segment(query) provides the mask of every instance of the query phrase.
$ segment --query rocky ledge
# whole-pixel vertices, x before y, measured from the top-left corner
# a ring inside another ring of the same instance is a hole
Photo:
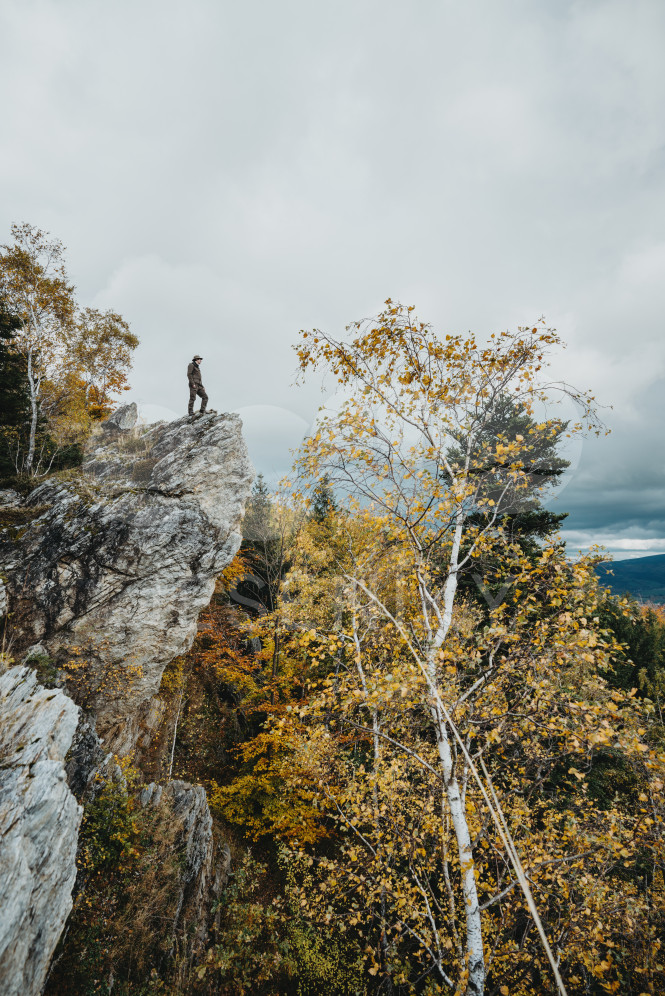
[[[4,652],[0,659],[0,991],[5,996],[36,996],[42,989],[50,960],[71,908],[81,809],[76,799],[89,799],[113,765],[112,755],[130,752],[159,700],[155,699],[166,664],[192,646],[200,610],[210,602],[217,576],[232,560],[241,542],[241,521],[253,478],[238,416],[212,414],[136,428],[136,407],[125,406],[97,431],[82,470],[48,478],[25,499],[15,492],[0,492],[0,617],[4,617]],[[224,885],[223,862],[214,859],[210,816],[204,789],[173,781],[163,789],[152,786],[143,801],[146,807],[162,796],[173,831],[174,907],[169,911],[171,931],[196,939],[205,931],[205,904]],[[9,654],[31,666],[7,667]]]
[[[142,716],[159,687],[165,665],[192,645],[199,613],[212,596],[216,577],[234,556],[241,542],[241,521],[253,478],[238,416],[211,414],[143,428],[120,428],[128,420],[116,417],[95,439],[81,473],[56,476],[35,489],[17,512],[24,515],[24,523],[0,532],[0,569],[5,579],[13,650],[23,653],[35,643],[65,681],[67,690],[93,717],[107,749],[126,754],[136,741]]]

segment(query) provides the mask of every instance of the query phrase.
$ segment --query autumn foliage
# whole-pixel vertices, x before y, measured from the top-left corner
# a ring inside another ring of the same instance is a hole
[[[571,559],[556,532],[559,519],[543,509],[543,493],[565,464],[555,450],[564,434],[602,430],[590,394],[547,381],[547,354],[562,343],[542,322],[480,343],[474,336],[439,336],[409,309],[389,301],[376,319],[351,325],[340,341],[321,331],[304,333],[296,349],[302,376],[317,370],[338,381],[339,394],[320,416],[298,455],[292,482],[275,496],[260,478],[248,505],[242,551],[222,575],[191,651],[166,669],[160,693],[166,711],[145,764],[154,778],[182,777],[205,784],[218,835],[231,842],[236,876],[226,892],[206,956],[176,988],[160,975],[159,992],[291,994],[450,994],[476,996],[655,994],[664,991],[665,896],[663,835],[665,622],[661,612],[613,598],[598,584],[593,557]],[[543,416],[545,401],[565,392],[579,408],[577,424]]]
[[[74,463],[94,424],[111,413],[118,395],[128,389],[127,377],[138,340],[123,317],[112,311],[79,306],[66,267],[64,245],[39,229],[26,223],[12,226],[12,241],[0,247],[0,302],[4,310],[13,317],[14,326],[5,366],[14,355],[22,374],[25,396],[24,409],[2,433],[2,446],[10,456],[16,472],[39,475],[58,468],[64,459]]]

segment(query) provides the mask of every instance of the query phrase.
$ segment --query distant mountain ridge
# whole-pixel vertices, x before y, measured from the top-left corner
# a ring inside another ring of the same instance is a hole
[[[595,567],[602,584],[609,586],[614,594],[621,595],[628,593],[641,600],[661,603],[665,604],[665,554],[661,554],[617,562],[604,562]]]

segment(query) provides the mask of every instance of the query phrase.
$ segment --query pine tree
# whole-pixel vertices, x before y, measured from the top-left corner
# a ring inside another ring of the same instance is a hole
[[[468,521],[472,528],[487,530],[493,519],[493,529],[502,536],[495,551],[488,545],[481,555],[470,560],[459,573],[459,590],[487,612],[510,593],[511,568],[506,568],[505,553],[499,552],[505,543],[512,545],[531,558],[538,558],[543,541],[550,542],[568,513],[554,513],[542,506],[544,489],[554,486],[570,462],[558,455],[557,448],[568,426],[566,421],[549,420],[543,427],[539,425],[524,405],[505,395],[500,395],[488,413],[481,431],[475,440],[470,475],[480,482],[478,489],[479,502],[477,508],[469,514]],[[520,466],[519,483],[513,488],[508,477],[509,465],[496,459],[497,446],[502,442],[511,448],[510,462]],[[452,468],[464,466],[465,454],[458,444],[448,450],[448,458]]]
[[[0,297],[0,476],[4,478],[14,476],[17,472],[17,463],[21,450],[22,439],[26,434],[29,417],[29,400],[25,370],[25,362],[20,354],[12,348],[16,330],[20,327],[20,320],[10,312],[4,300]]]
[[[568,427],[568,422],[550,420],[545,431],[539,430],[538,425],[525,406],[504,395],[499,397],[493,406],[477,439],[474,456],[478,465],[471,471],[475,475],[485,476],[483,498],[501,502],[500,526],[526,550],[532,548],[534,539],[545,539],[557,530],[568,513],[553,513],[542,506],[542,493],[546,487],[554,485],[569,465],[569,461],[559,455],[557,448]],[[505,466],[484,458],[485,453],[492,454],[499,440],[508,442],[523,441],[520,461],[530,484],[524,488],[524,481],[508,496],[505,492]],[[450,463],[461,465],[464,461],[464,455],[458,445],[449,450]],[[485,509],[474,516],[478,525],[484,525],[492,510]]]
[[[251,543],[262,543],[266,542],[270,534],[271,495],[262,473],[259,473],[254,483],[249,501],[247,503],[243,526],[243,538]]]
[[[251,571],[236,585],[235,596],[242,605],[257,609],[260,613],[273,611],[275,598],[281,583],[284,567],[284,538],[275,514],[271,493],[262,473],[258,473],[246,510],[243,526],[243,543],[242,548]]]
[[[646,695],[657,702],[658,710],[662,720],[660,709],[665,688],[665,614],[661,608],[641,605],[632,599],[627,605],[618,597],[608,593],[601,606],[600,619],[602,626],[612,631],[624,652],[618,657],[613,670],[606,675],[609,685],[627,691],[635,687],[639,695]]]
[[[325,522],[331,514],[337,511],[337,504],[331,484],[329,475],[325,474],[321,479],[314,490],[313,494],[312,511],[312,517],[316,522],[321,523]]]

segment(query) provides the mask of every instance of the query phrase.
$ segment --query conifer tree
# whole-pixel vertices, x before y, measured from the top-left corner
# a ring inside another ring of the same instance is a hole
[[[468,514],[469,526],[486,531],[491,521],[498,538],[496,544],[490,544],[460,571],[458,580],[460,591],[487,611],[508,595],[512,578],[503,552],[507,543],[532,558],[537,558],[544,542],[550,541],[568,514],[553,512],[543,506],[543,501],[570,464],[557,450],[570,424],[566,421],[551,419],[543,426],[522,402],[502,393],[489,408],[486,420],[473,447],[471,476],[478,482],[476,508]],[[513,485],[509,480],[509,461],[495,457],[497,446],[509,446],[511,452],[510,461],[520,463],[520,480]],[[453,473],[464,467],[465,455],[462,445],[453,445],[446,454]]]
[[[262,473],[258,473],[249,499],[247,503],[243,525],[243,538],[250,543],[262,543],[268,538],[270,531],[270,524],[271,500],[270,491]]]
[[[25,434],[25,429],[29,415],[29,401],[25,365],[20,354],[13,347],[15,334],[20,326],[20,320],[10,312],[4,299],[0,297],[0,476],[5,477],[16,474],[21,435]]]
[[[315,521],[319,523],[323,523],[328,519],[330,515],[337,511],[337,504],[331,484],[329,475],[325,474],[314,490],[312,504],[312,516]]]
[[[492,406],[474,447],[473,458],[479,463],[473,470],[474,476],[483,478],[482,498],[502,504],[497,523],[525,549],[531,547],[534,539],[543,539],[555,532],[568,513],[553,513],[542,506],[545,489],[554,485],[571,463],[560,455],[557,449],[568,427],[568,422],[554,419],[549,421],[545,432],[524,404],[506,395],[500,395]],[[513,450],[511,458],[520,460],[524,476],[519,486],[505,493],[506,461],[499,462],[493,457],[498,443],[510,444]],[[453,469],[463,466],[464,454],[459,445],[449,449],[448,458]],[[479,508],[471,518],[480,528],[488,522],[488,509]]]

